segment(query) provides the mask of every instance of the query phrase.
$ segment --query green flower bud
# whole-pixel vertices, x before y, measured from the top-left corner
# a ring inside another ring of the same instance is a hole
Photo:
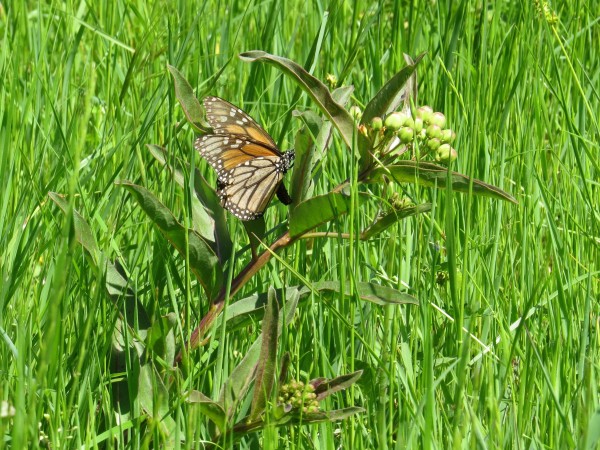
[[[451,161],[455,161],[458,157],[458,153],[456,149],[452,148],[451,147],[450,160]]]
[[[355,105],[350,108],[350,114],[355,121],[359,121],[362,116],[362,110],[357,106]]]
[[[451,129],[444,129],[442,131],[440,139],[445,143],[453,143],[456,137],[456,133]]]
[[[381,117],[374,117],[371,122],[371,127],[374,131],[378,131],[382,129],[383,125],[383,119],[382,121]]]
[[[414,128],[415,124],[414,119],[411,117],[413,116],[407,116],[404,123],[404,126],[412,128]]]
[[[439,162],[445,163],[449,163],[455,160],[458,155],[455,149],[448,144],[442,144],[437,150],[435,160]]]
[[[438,149],[442,143],[440,139],[438,138],[432,138],[427,141],[427,146],[430,150],[434,151]]]
[[[417,118],[421,118],[425,124],[429,124],[430,123],[433,112],[432,108],[428,106],[421,106],[416,112],[416,116]]]
[[[414,119],[414,127],[413,127],[416,134],[419,134],[423,128],[424,124],[424,122],[422,118],[418,117]]]
[[[414,131],[412,128],[408,127],[402,127],[399,132],[398,136],[402,143],[407,143],[412,142],[412,141],[414,137]]]
[[[330,87],[335,87],[333,86],[337,85],[338,80],[336,76],[332,74],[327,74],[326,79],[326,80]]]
[[[431,119],[431,123],[437,125],[441,128],[443,128],[446,124],[446,118],[444,114],[440,112],[435,112],[432,117]]]
[[[427,127],[426,132],[427,137],[431,139],[432,138],[440,138],[442,130],[441,129],[437,124],[432,124]]]
[[[405,124],[406,118],[404,114],[397,112],[393,112],[387,116],[384,123],[386,128],[391,131],[394,132],[398,130]]]

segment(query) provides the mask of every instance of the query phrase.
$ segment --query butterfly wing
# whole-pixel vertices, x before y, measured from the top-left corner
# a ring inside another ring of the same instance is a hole
[[[283,178],[283,173],[278,169],[279,157],[268,156],[251,159],[227,172],[224,177],[219,179],[219,186],[218,193],[223,207],[242,220],[253,220],[262,216],[264,211],[274,195]]]
[[[280,158],[281,153],[276,153],[270,148],[251,140],[235,135],[205,135],[198,138],[195,142],[195,147],[203,158],[217,171],[217,175],[221,179],[226,177],[228,171],[255,158],[264,157],[271,157]]]
[[[235,135],[245,137],[265,146],[270,148],[276,154],[280,154],[276,144],[270,136],[258,123],[242,110],[234,105],[218,97],[211,96],[205,98],[203,102],[206,111],[207,119],[213,130],[214,134],[219,135]]]

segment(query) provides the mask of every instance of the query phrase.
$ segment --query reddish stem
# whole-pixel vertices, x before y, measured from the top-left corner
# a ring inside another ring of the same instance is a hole
[[[266,250],[256,258],[250,261],[246,267],[232,280],[229,297],[234,296],[242,287],[247,282],[271,259],[272,254],[296,241],[298,237],[292,238],[287,231],[273,243],[268,250]],[[224,308],[226,298],[226,291],[224,287],[212,303],[208,312],[202,319],[199,325],[192,333],[188,342],[186,343],[185,350],[189,352],[195,349],[202,344],[201,340]],[[181,350],[175,359],[175,365],[179,364],[183,356],[183,352]]]
[[[229,297],[234,296],[241,288],[248,281],[269,261],[275,252],[292,244],[303,235],[291,237],[288,231],[281,236],[266,250],[259,256],[251,260],[245,268],[232,280]],[[202,319],[199,325],[192,333],[189,340],[185,346],[185,351],[189,352],[204,344],[202,339],[210,328],[214,321],[219,315],[225,306],[226,296],[226,291],[224,287],[219,294],[213,301],[208,312]],[[346,181],[333,188],[332,193],[340,192],[350,181]],[[175,359],[175,365],[179,365],[183,356],[183,351],[180,351]],[[371,168],[368,168],[359,175],[359,180],[363,180],[368,174]]]

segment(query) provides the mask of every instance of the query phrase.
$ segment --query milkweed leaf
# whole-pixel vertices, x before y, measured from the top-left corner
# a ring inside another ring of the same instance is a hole
[[[423,53],[416,58],[412,64],[408,64],[397,73],[379,90],[367,105],[364,110],[361,119],[361,123],[366,124],[370,123],[374,117],[383,117],[387,114],[396,110],[402,105],[413,95],[412,84],[408,82],[415,73],[417,66],[426,53]]]
[[[351,148],[356,127],[352,118],[348,112],[339,104],[335,101],[327,87],[319,80],[306,71],[303,67],[288,59],[270,54],[262,51],[250,51],[239,54],[240,58],[244,61],[251,62],[259,61],[268,63],[273,65],[291,77],[312,99],[317,105],[321,111],[334,125],[338,130],[347,146]]]
[[[249,420],[256,420],[264,411],[269,401],[270,401],[275,380],[276,366],[276,358],[278,335],[277,331],[278,327],[279,307],[276,296],[276,292],[274,288],[270,286],[267,296],[267,303],[264,317],[262,323],[262,342],[260,354],[256,372],[256,377],[254,389],[254,395]]]
[[[320,401],[336,392],[343,390],[353,385],[362,375],[363,371],[360,370],[352,373],[347,374],[328,380],[319,379],[310,381],[314,388],[314,392],[317,396],[316,400]]]
[[[392,210],[376,220],[374,223],[363,231],[360,236],[360,240],[368,240],[382,232],[397,222],[410,216],[426,212],[431,210],[431,204],[429,203],[423,204],[396,210]]]
[[[87,222],[77,210],[73,209],[73,225],[76,239],[88,253],[93,260],[94,264],[98,264],[98,259],[100,255],[100,251],[98,247],[91,228]],[[66,215],[69,210],[69,204],[66,199],[62,195],[55,192],[48,192],[48,196]]]
[[[382,181],[384,176],[398,183],[405,182],[417,184],[422,186],[443,188],[447,187],[448,177],[448,168],[431,163],[411,161],[401,161],[391,166],[376,168],[370,172],[368,178],[364,181],[367,183],[378,182]],[[472,191],[474,195],[485,196],[491,197],[511,202],[517,204],[516,199],[509,194],[497,187],[476,179],[468,177],[457,172],[450,172],[450,180],[453,190],[464,193],[468,193],[472,184]]]
[[[262,336],[259,336],[240,363],[232,372],[229,378],[224,384],[219,397],[219,403],[226,412],[227,419],[231,419],[239,402],[243,401],[248,390],[253,380],[260,355],[262,344]],[[277,334],[280,335],[284,321],[287,326],[293,319],[298,303],[299,295],[290,295],[283,306],[286,315],[280,315],[278,321]]]
[[[225,430],[226,420],[225,412],[220,404],[212,400],[201,392],[194,390],[187,393],[186,402],[197,405],[202,413],[208,417],[219,429],[222,433]]]
[[[350,207],[350,197],[340,193],[330,193],[325,195],[313,197],[299,204],[290,214],[290,235],[293,237],[301,235],[346,213]]]
[[[124,187],[132,194],[144,211],[165,237],[179,252],[184,258],[186,254],[186,243],[189,250],[189,256],[190,268],[204,289],[209,299],[213,299],[221,289],[223,280],[222,268],[216,255],[208,243],[194,230],[187,230],[176,220],[171,211],[167,208],[147,189],[129,182],[124,181],[117,184]]]
[[[102,270],[105,275],[105,285],[108,295],[115,303],[120,299],[125,302],[123,306],[125,309],[127,321],[130,327],[135,327],[139,333],[143,333],[150,325],[150,319],[144,307],[138,300],[135,292],[128,279],[125,271],[118,260],[113,263],[104,255],[98,247],[91,228],[87,221],[77,210],[73,209],[73,225],[75,233],[75,237],[80,244],[89,255],[93,266],[97,268],[104,261]],[[62,195],[54,192],[49,192],[48,195],[59,207],[63,213],[67,213],[69,209],[68,203]]]
[[[228,305],[226,312],[227,327],[232,330],[246,325],[249,320],[260,320],[263,316],[267,299],[267,293],[260,293],[239,300]],[[360,300],[368,301],[380,306],[388,305],[419,304],[418,300],[414,297],[391,287],[367,282],[360,282],[355,285],[357,289],[355,293]],[[310,286],[292,286],[285,289],[286,306],[292,298],[296,297],[302,302],[306,301],[311,293],[315,292],[326,297],[337,296],[342,292],[339,281],[324,281],[315,283]],[[349,283],[345,283],[344,296],[351,296]],[[282,297],[283,293],[278,290],[278,297]]]
[[[192,198],[192,213],[194,228],[211,246],[219,258],[222,266],[230,258],[233,247],[226,220],[225,211],[221,206],[215,191],[196,168],[194,174],[194,190],[195,194]],[[174,162],[167,161],[167,150],[157,145],[148,144],[147,148],[157,161],[172,172],[174,180],[182,189],[186,188],[183,169],[190,170],[190,165],[186,163],[183,167]]]
[[[195,130],[201,133],[206,133],[210,132],[211,128],[204,119],[204,111],[194,93],[192,88],[182,74],[173,66],[167,65],[169,71],[173,77],[176,97],[180,104],[186,117]]]

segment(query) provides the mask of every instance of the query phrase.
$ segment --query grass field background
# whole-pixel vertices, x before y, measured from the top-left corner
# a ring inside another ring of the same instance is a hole
[[[247,50],[262,50],[294,60],[322,80],[335,74],[339,84],[355,86],[351,104],[362,106],[405,64],[403,56],[428,52],[419,66],[419,102],[445,113],[457,136],[454,170],[495,185],[514,195],[519,204],[410,185],[360,187],[372,199],[321,231],[356,232],[371,223],[391,188],[419,203],[432,202],[432,211],[403,221],[368,242],[334,237],[299,241],[264,268],[231,302],[266,289],[327,281],[375,283],[405,291],[418,299],[420,305],[376,306],[351,296],[323,299],[316,294],[300,306],[292,323],[283,331],[278,354],[290,351],[292,377],[303,381],[364,370],[360,383],[327,399],[321,409],[361,406],[365,411],[340,422],[267,430],[224,445],[229,448],[351,449],[458,448],[597,448],[600,435],[600,217],[598,95],[600,75],[598,2],[556,2],[544,13],[528,2],[311,2],[267,0],[261,2],[121,1],[107,2],[0,2],[0,337],[0,445],[9,448],[162,448],[169,441],[134,398],[132,410],[119,416],[111,400],[118,381],[134,395],[137,375],[128,367],[111,371],[111,341],[121,311],[107,297],[103,272],[94,268],[73,236],[72,215],[62,213],[47,193],[58,192],[89,223],[101,252],[122,264],[153,322],[175,311],[177,344],[182,345],[208,309],[208,301],[185,264],[118,181],[131,180],[153,192],[190,227],[190,190],[181,190],[144,145],[159,144],[180,161],[193,160],[212,184],[216,176],[193,152],[194,134],[177,102],[167,64],[174,66],[189,80],[199,98],[215,94],[239,105],[262,123],[283,149],[290,149],[300,124],[291,111],[317,110],[311,100],[273,66],[242,62],[236,55]],[[258,321],[239,330],[214,330],[212,343],[190,353],[191,366],[181,377],[181,392],[192,388],[212,397],[262,330]],[[211,433],[204,415],[174,395],[168,414],[184,432],[170,442],[183,448],[200,448]],[[314,193],[323,194],[356,173],[353,154],[334,133]],[[286,221],[286,209],[278,202],[266,212],[268,230]],[[229,215],[229,225],[237,250],[248,244],[241,223]],[[248,251],[237,254],[237,271],[251,258]],[[436,277],[447,270],[452,282],[437,284]]]

